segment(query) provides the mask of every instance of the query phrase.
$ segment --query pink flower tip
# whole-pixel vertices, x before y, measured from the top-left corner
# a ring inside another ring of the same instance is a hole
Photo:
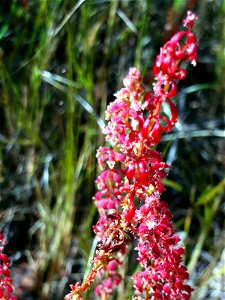
[[[194,24],[198,18],[193,12],[189,11],[187,12],[187,16],[183,21],[185,27],[192,29],[192,28]]]

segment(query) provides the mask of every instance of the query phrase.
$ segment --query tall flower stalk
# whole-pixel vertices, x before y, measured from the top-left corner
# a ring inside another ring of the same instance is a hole
[[[102,172],[96,182],[99,191],[95,194],[94,199],[101,218],[93,228],[99,240],[95,256],[92,262],[93,267],[91,271],[82,283],[71,284],[71,291],[64,299],[84,299],[83,294],[96,280],[97,275],[105,279],[96,287],[95,293],[101,299],[107,300],[123,279],[119,271],[122,266],[123,257],[126,252],[128,244],[135,240],[138,260],[142,269],[132,276],[134,291],[133,299],[139,300],[144,299],[190,299],[192,288],[185,283],[188,278],[187,268],[183,265],[184,250],[179,244],[179,238],[175,234],[171,220],[172,217],[165,202],[159,200],[164,188],[162,180],[166,175],[165,169],[171,168],[162,159],[160,153],[155,150],[163,133],[171,131],[176,122],[178,115],[177,109],[171,98],[177,94],[177,82],[186,77],[186,71],[179,65],[184,61],[190,61],[194,66],[196,62],[196,38],[191,30],[197,18],[192,12],[188,12],[187,16],[183,22],[186,29],[175,34],[161,49],[154,66],[153,71],[155,78],[152,91],[147,91],[142,82],[142,78],[139,71],[135,68],[130,68],[128,75],[123,79],[124,88],[115,94],[116,99],[108,107],[106,111],[106,118],[108,122],[103,131],[106,136],[106,140],[111,146],[100,147],[97,153],[98,162]],[[170,117],[163,112],[163,105],[167,105],[170,109]]]

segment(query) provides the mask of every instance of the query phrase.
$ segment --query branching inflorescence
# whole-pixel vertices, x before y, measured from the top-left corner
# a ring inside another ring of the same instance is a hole
[[[183,264],[184,249],[179,246],[179,238],[175,234],[171,220],[172,217],[165,202],[159,200],[164,188],[162,180],[166,175],[165,169],[170,168],[162,159],[160,153],[154,149],[159,142],[163,132],[169,132],[176,122],[178,115],[177,108],[171,100],[177,93],[177,81],[186,77],[186,71],[179,65],[183,61],[190,61],[194,66],[196,62],[196,38],[192,32],[192,28],[197,18],[192,12],[188,12],[184,23],[186,30],[178,32],[162,47],[154,65],[153,71],[155,78],[152,91],[147,91],[143,85],[141,76],[137,68],[130,68],[128,75],[123,79],[124,88],[115,94],[116,100],[109,105],[106,111],[106,119],[108,123],[104,130],[106,141],[110,143],[111,147],[100,147],[97,153],[98,162],[102,172],[97,179],[98,192],[93,196],[101,218],[94,227],[94,231],[99,239],[95,257],[92,262],[93,268],[82,284],[78,283],[71,286],[71,292],[64,299],[83,299],[82,293],[89,289],[98,274],[104,278],[96,288],[95,293],[100,299],[108,299],[123,279],[119,271],[122,267],[122,260],[128,245],[133,239],[137,239],[136,248],[142,270],[132,276],[135,291],[133,299],[190,299],[192,288],[185,283],[188,278],[188,273],[186,268]],[[171,109],[169,117],[162,111],[164,103]]]

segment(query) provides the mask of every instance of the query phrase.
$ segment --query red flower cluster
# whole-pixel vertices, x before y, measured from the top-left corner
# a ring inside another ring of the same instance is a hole
[[[95,202],[100,214],[100,219],[94,227],[94,231],[99,239],[91,273],[85,278],[83,283],[72,286],[72,292],[64,299],[83,299],[82,294],[95,280],[97,273],[104,278],[102,283],[96,289],[96,295],[107,300],[122,279],[119,270],[121,266],[121,261],[129,243],[135,238],[137,239],[138,260],[144,269],[133,276],[135,292],[134,299],[190,299],[192,288],[184,283],[188,278],[187,270],[182,264],[183,248],[179,247],[179,238],[176,236],[171,221],[171,215],[165,202],[160,201],[160,196],[164,189],[162,180],[166,175],[165,169],[171,167],[162,161],[160,153],[154,150],[160,140],[162,133],[170,131],[176,122],[178,115],[178,111],[171,99],[177,93],[177,81],[186,77],[186,71],[179,66],[181,61],[190,60],[194,65],[196,61],[196,40],[194,35],[191,31],[196,18],[193,13],[188,12],[187,18],[183,21],[188,30],[179,32],[168,41],[160,51],[153,69],[155,80],[152,91],[146,91],[139,71],[135,68],[131,68],[127,76],[123,79],[124,88],[115,94],[116,100],[109,105],[106,111],[106,119],[108,123],[104,130],[107,140],[113,147],[100,147],[97,153],[98,162],[102,172],[97,179],[97,186],[99,190],[94,197]],[[170,109],[170,117],[163,112],[163,105],[167,105]]]
[[[10,261],[7,255],[3,253],[3,250],[5,245],[5,241],[3,233],[0,232],[0,299],[5,300],[16,300],[17,298],[16,296],[12,295],[13,293],[12,283],[10,271],[9,269]]]
[[[122,279],[122,276],[116,271],[118,264],[121,268],[122,265],[120,261],[118,260],[111,260],[106,266],[100,270],[100,274],[103,273],[108,273],[108,278],[102,281],[102,283],[97,286],[95,290],[95,293],[99,298],[104,299],[104,297],[107,298],[112,294],[113,290],[116,286],[118,286]]]
[[[182,257],[184,253],[184,249],[178,246],[179,238],[175,235],[171,220],[171,215],[165,202],[159,200],[159,198],[155,196],[149,196],[138,211],[137,209],[135,219],[140,223],[137,234],[138,238],[138,245],[136,249],[138,250],[138,259],[145,271],[139,271],[132,277],[134,282],[135,292],[134,299],[163,299],[167,300],[171,299],[178,300],[186,300],[190,299],[192,288],[188,285],[184,283],[188,278],[187,268],[182,265]]]

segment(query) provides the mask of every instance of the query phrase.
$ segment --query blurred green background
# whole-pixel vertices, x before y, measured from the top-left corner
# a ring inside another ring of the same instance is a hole
[[[224,228],[224,204],[222,197],[224,190],[224,133],[223,128],[225,59],[224,54],[225,34],[224,23],[225,1],[145,0],[134,1],[122,0],[10,0],[2,0],[0,6],[0,85],[1,89],[0,122],[0,185],[1,189],[0,208],[1,215],[0,226],[4,231],[7,242],[6,251],[12,260],[12,274],[18,299],[61,300],[69,290],[69,285],[81,279],[90,266],[87,261],[91,259],[95,244],[92,228],[98,217],[92,198],[95,192],[95,179],[99,171],[96,162],[96,149],[105,142],[101,130],[107,104],[114,99],[113,94],[122,87],[122,79],[133,65],[141,69],[146,87],[151,88],[153,77],[151,70],[160,47],[181,27],[181,22],[188,9],[192,10],[200,17],[194,29],[198,42],[198,58],[196,67],[188,66],[188,77],[179,84],[179,92],[175,99],[179,109],[179,120],[172,134],[168,134],[163,137],[158,149],[162,152],[166,161],[173,165],[173,170],[165,180],[166,190],[162,198],[168,202],[174,217],[174,225],[186,248],[186,262],[190,271],[190,283],[196,288],[192,299],[225,299],[224,282],[225,271]],[[112,299],[123,300],[132,299],[132,285],[129,279],[133,270],[129,264],[129,255],[124,270],[126,281]],[[84,298],[94,299],[92,290]]]

